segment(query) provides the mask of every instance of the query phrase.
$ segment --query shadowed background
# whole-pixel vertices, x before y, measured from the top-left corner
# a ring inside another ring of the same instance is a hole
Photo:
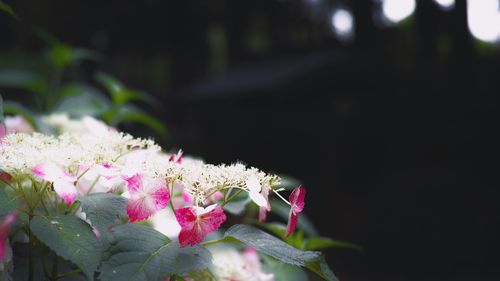
[[[97,51],[102,58],[82,65],[81,79],[93,80],[88,73],[100,68],[112,74],[131,87],[145,90],[160,101],[151,112],[165,123],[169,130],[168,137],[159,139],[162,147],[182,149],[213,163],[241,161],[267,170],[291,175],[301,180],[309,189],[306,211],[323,235],[356,243],[364,247],[362,254],[346,250],[329,250],[329,261],[340,280],[493,280],[499,276],[499,194],[497,154],[499,121],[498,104],[500,85],[500,52],[494,44],[477,40],[470,32],[467,2],[458,0],[449,11],[430,0],[417,1],[412,15],[394,24],[383,20],[380,1],[265,0],[243,1],[220,0],[166,1],[114,1],[8,0],[22,22],[0,13],[0,52],[38,52],[47,46],[26,26],[38,26],[63,42]],[[340,9],[348,10],[353,19],[353,29],[348,33],[337,30],[332,15]],[[1,92],[7,97],[15,95],[5,88]],[[125,129],[142,131],[136,125]]]

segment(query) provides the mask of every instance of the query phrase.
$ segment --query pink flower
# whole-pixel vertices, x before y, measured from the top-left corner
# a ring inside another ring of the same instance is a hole
[[[226,216],[223,210],[219,205],[214,204],[206,208],[189,206],[178,209],[175,211],[175,215],[181,227],[181,231],[179,235],[179,242],[181,247],[192,246],[202,242],[208,234],[218,229],[222,223],[226,220]]]
[[[270,274],[263,272],[262,267],[262,266],[259,255],[258,255],[256,250],[250,247],[248,247],[243,254],[243,258],[245,261],[245,270],[248,271],[251,275],[256,277],[258,281],[274,281],[274,274]]]
[[[16,217],[16,215],[12,213],[11,213],[6,216],[5,216],[4,220],[0,222],[0,262],[3,262],[5,258],[5,250],[6,239],[7,239],[10,232],[10,228],[11,224],[15,221]]]
[[[269,185],[264,185],[261,192],[262,196],[266,199],[267,203],[267,205],[265,206],[259,206],[259,220],[260,222],[264,222],[265,221],[267,216],[267,212],[271,211],[271,206],[268,198],[270,189]]]
[[[169,161],[172,162],[180,164],[182,163],[183,152],[184,151],[180,150],[175,154],[171,154],[169,157]]]
[[[31,133],[35,131],[33,127],[31,125],[24,117],[20,115],[15,115],[17,116],[7,116],[5,119],[5,124],[7,129],[7,133]]]
[[[159,179],[151,179],[138,174],[126,180],[130,196],[130,197],[126,206],[126,210],[131,222],[140,221],[147,219],[158,211],[166,207],[170,199],[170,195],[164,181]]]
[[[32,169],[33,173],[42,179],[53,183],[54,189],[57,194],[61,198],[69,205],[71,205],[76,197],[77,193],[74,183],[77,179],[77,177],[69,173],[55,164],[50,162],[37,165],[37,166]]]
[[[295,229],[298,221],[298,217],[299,213],[303,211],[305,205],[304,201],[306,193],[306,189],[302,186],[299,186],[293,190],[289,198],[291,206],[287,228],[286,234],[287,238]]]
[[[0,180],[4,181],[5,182],[9,182],[12,178],[13,177],[9,174],[5,172],[0,171]]]
[[[0,122],[0,139],[4,137],[7,133],[7,130],[4,124]]]

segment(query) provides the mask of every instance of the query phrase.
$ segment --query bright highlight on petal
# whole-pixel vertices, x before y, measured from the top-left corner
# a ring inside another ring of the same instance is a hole
[[[73,183],[77,180],[77,177],[69,173],[55,164],[50,162],[38,165],[32,169],[33,173],[45,181],[52,182],[54,187],[54,190],[58,195],[61,198],[69,205],[71,205],[76,197],[77,191]]]
[[[306,190],[303,186],[299,186],[293,190],[289,198],[291,206],[287,228],[286,234],[287,238],[295,229],[298,222],[298,217],[299,213],[303,211],[305,204],[304,200],[306,194]]]
[[[159,179],[151,179],[141,175],[135,175],[127,180],[127,185],[130,197],[126,206],[126,210],[131,222],[140,221],[147,219],[158,211],[166,207],[170,199],[170,195],[167,187],[164,181]]]
[[[177,220],[181,227],[181,231],[179,235],[179,242],[181,247],[192,246],[202,242],[208,234],[218,229],[222,223],[226,221],[226,216],[222,208],[218,205],[214,204],[206,208],[189,206],[178,209],[175,213]]]
[[[250,177],[246,182],[246,186],[248,189],[250,198],[259,206],[262,207],[267,207],[268,203],[265,197],[260,193],[261,191],[261,185],[259,180],[255,177]]]

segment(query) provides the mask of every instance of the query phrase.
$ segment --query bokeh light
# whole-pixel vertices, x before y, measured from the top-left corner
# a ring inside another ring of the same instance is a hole
[[[443,10],[448,11],[452,9],[455,5],[455,0],[434,0],[434,2],[438,4]]]
[[[344,40],[349,40],[353,38],[354,32],[354,20],[353,16],[351,12],[345,9],[338,9],[333,12],[331,19],[331,23],[335,33],[339,39]]]
[[[415,0],[383,0],[382,5],[382,10],[384,17],[388,20],[393,23],[397,23],[405,19],[413,14],[415,10],[416,6]]]
[[[467,0],[467,13],[468,27],[473,36],[479,40],[491,43],[496,43],[500,41],[500,11],[499,0],[483,0],[479,1],[475,0]]]

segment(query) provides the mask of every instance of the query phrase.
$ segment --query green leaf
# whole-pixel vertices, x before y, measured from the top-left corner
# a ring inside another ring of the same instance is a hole
[[[17,197],[10,194],[2,188],[0,188],[0,217],[5,215],[13,211],[17,208],[18,204],[18,199]]]
[[[88,115],[95,116],[101,115],[103,113],[111,107],[111,101],[100,91],[88,85],[77,83],[65,84],[61,89],[61,96],[63,97],[55,109],[56,112],[65,112],[75,117],[80,117]]]
[[[211,264],[211,254],[204,248],[199,246],[180,248],[177,242],[172,242],[166,236],[147,226],[136,224],[125,224],[113,228],[114,240],[113,246],[110,249],[111,255],[108,260],[104,261],[100,270],[100,280],[107,281],[107,280],[120,281],[126,280],[135,281],[144,281],[148,280],[161,281],[165,276],[176,275],[184,276],[192,272],[207,269]]]
[[[167,130],[163,123],[154,117],[138,108],[134,106],[130,105],[125,105],[120,107],[117,111],[111,111],[106,113],[104,119],[112,125],[116,125],[123,122],[133,122],[137,123],[142,124],[152,129],[161,136],[165,137],[167,133]]]
[[[303,236],[303,232],[300,228],[288,237],[286,237],[286,225],[279,223],[260,223],[259,225],[261,226],[268,231],[277,236],[289,244],[295,247],[300,249],[304,249],[303,247],[304,241]]]
[[[362,247],[352,243],[333,239],[325,237],[312,237],[305,240],[304,249],[309,250],[318,250],[330,248],[337,248],[350,249],[358,251],[362,251]]]
[[[110,234],[108,230],[109,226],[113,226],[119,222],[121,216],[126,216],[125,205],[126,207],[126,198],[112,193],[95,193],[85,196],[79,195],[76,200],[80,202],[82,210],[86,215],[87,219],[91,222],[93,227],[97,229],[101,234],[103,238],[109,239]]]
[[[102,84],[111,95],[115,105],[119,106],[132,101],[141,100],[149,103],[154,105],[154,98],[144,92],[127,88],[124,84],[114,77],[108,74],[100,72],[96,75],[96,79]]]
[[[236,239],[262,253],[270,256],[282,262],[289,264],[308,268],[309,269],[317,274],[325,280],[334,281],[338,280],[328,266],[323,256],[320,252],[306,251],[302,251],[269,234],[262,231],[254,227],[246,225],[235,225],[226,231],[224,237]]]
[[[35,236],[42,242],[50,248],[59,256],[72,262],[80,268],[85,274],[89,280],[93,280],[94,273],[100,263],[102,254],[101,249],[101,245],[93,232],[91,227],[84,221],[74,216],[68,215],[59,215],[61,216],[47,217],[36,216],[31,222],[30,227]]]
[[[318,232],[315,227],[314,225],[306,215],[305,213],[301,213],[299,216],[299,220],[297,226],[298,228],[303,230],[306,235],[310,236],[318,236]],[[272,212],[273,212],[285,220],[288,220],[289,213],[290,207],[286,204],[280,201],[271,201]]]

